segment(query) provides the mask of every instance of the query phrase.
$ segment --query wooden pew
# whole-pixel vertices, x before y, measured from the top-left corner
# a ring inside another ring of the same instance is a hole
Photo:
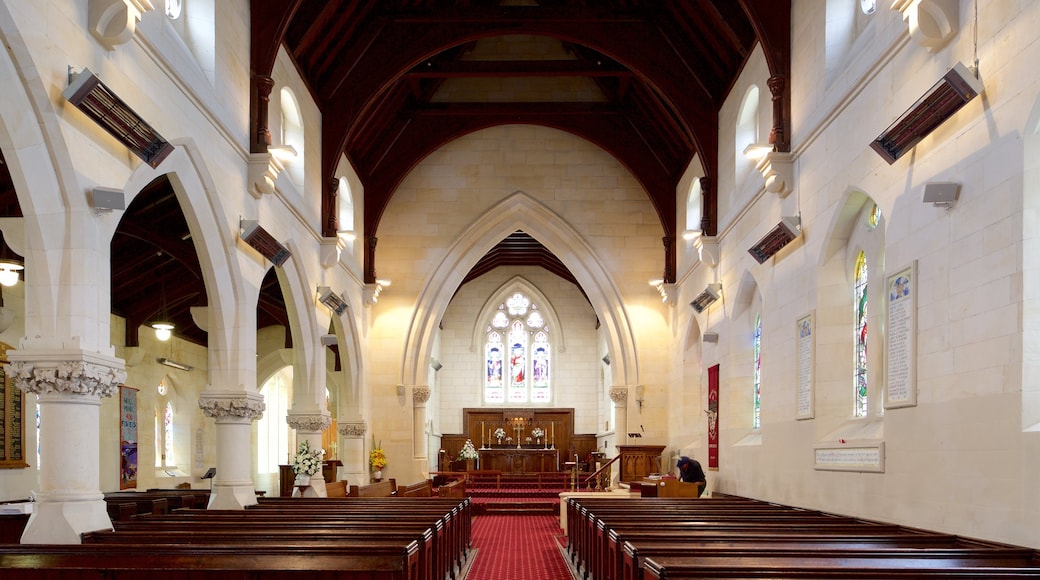
[[[624,556],[621,568],[607,577],[622,580],[642,580],[644,559],[653,558],[718,556],[729,557],[755,556],[783,558],[797,556],[827,557],[836,558],[846,555],[851,559],[874,557],[889,559],[920,557],[954,560],[961,557],[961,564],[970,559],[977,564],[1022,567],[1033,566],[1034,551],[1026,548],[1008,547],[965,540],[956,537],[937,534],[916,536],[898,534],[882,537],[833,537],[804,534],[794,537],[738,535],[721,538],[705,535],[700,538],[655,542],[625,540],[623,547]]]
[[[348,497],[364,497],[371,498],[390,497],[397,494],[396,480],[392,478],[385,481],[359,486],[353,485],[349,486]]]
[[[1040,559],[1032,549],[974,540],[820,512],[730,497],[720,501],[710,499],[694,502],[684,499],[641,499],[573,498],[569,499],[568,519],[568,535],[573,547],[570,555],[585,577],[600,580],[655,580],[661,578],[842,578],[969,577],[986,578],[994,570],[996,578],[1040,577]],[[922,575],[903,574],[908,569]]]
[[[259,503],[245,511],[262,510],[291,510],[295,513],[306,505],[316,506],[323,513],[333,516],[343,513],[343,510],[362,509],[369,513],[389,510],[407,506],[413,512],[427,508],[440,510],[442,514],[441,535],[445,537],[450,560],[461,570],[471,544],[472,534],[471,523],[473,515],[473,507],[470,499],[450,499],[432,498],[421,500],[403,500],[399,498],[347,498],[335,499],[321,498],[259,498]]]
[[[398,497],[433,497],[433,489],[432,480],[428,479],[423,481],[412,484],[408,484],[398,488]]]
[[[170,516],[143,516],[131,523],[135,524],[145,521],[171,521],[231,522],[231,528],[283,523],[286,518],[305,520],[311,528],[326,527],[341,527],[351,523],[364,529],[371,529],[376,526],[388,527],[415,521],[428,524],[432,521],[434,529],[434,567],[443,562],[442,568],[462,568],[470,546],[472,509],[470,500],[443,500],[436,498],[415,499],[399,498],[266,498],[246,510],[186,510]],[[130,529],[128,524],[120,524],[116,530]]]
[[[438,496],[442,498],[466,498],[466,479],[459,479],[438,487]]]
[[[348,493],[348,480],[341,480],[333,482],[326,483],[326,494],[328,498],[341,497],[346,497]]]
[[[766,556],[705,557],[701,558],[673,557],[647,558],[644,564],[644,577],[651,580],[667,579],[671,580],[692,579],[707,580],[719,578],[796,578],[801,580],[818,578],[839,579],[896,580],[905,578],[924,579],[938,579],[965,578],[979,579],[1040,578],[1040,567],[1003,566],[999,564],[988,565],[984,559],[901,556],[886,558],[865,556],[860,559],[841,554],[832,558],[801,555],[784,559],[771,554]]]
[[[334,549],[323,546],[264,546],[250,550],[241,545],[142,545],[138,544],[16,545],[0,545],[0,580],[47,580],[57,578],[75,578],[79,580],[126,580],[151,576],[157,578],[181,578],[195,580],[258,580],[305,577],[320,580],[416,580],[418,572],[418,547],[415,542],[375,540]]]

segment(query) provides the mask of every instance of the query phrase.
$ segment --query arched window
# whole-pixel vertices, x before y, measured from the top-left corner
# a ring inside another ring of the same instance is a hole
[[[289,429],[285,420],[291,398],[293,375],[292,366],[286,366],[267,380],[259,392],[263,395],[266,408],[264,414],[257,422],[257,471],[261,474],[269,474],[278,473],[280,461],[286,460],[289,456]]]
[[[868,334],[867,321],[868,286],[868,273],[865,253],[860,251],[855,262],[853,280],[854,334],[854,417],[863,417],[867,415],[868,402],[867,367],[867,338]]]
[[[304,184],[304,174],[303,170],[305,155],[304,125],[300,108],[293,92],[287,86],[280,89],[281,123],[280,148],[276,149],[292,180],[302,191]]]
[[[703,193],[702,189],[701,178],[693,179],[687,198],[686,209],[686,226],[683,235],[685,239],[692,239],[699,235],[701,231]]]
[[[167,402],[164,407],[163,422],[163,430],[164,456],[163,460],[164,466],[171,465],[176,465],[174,454],[174,410],[171,402]]]
[[[753,84],[747,91],[745,95],[739,111],[735,127],[734,153],[735,159],[735,183],[740,184],[759,160],[748,156],[745,152],[749,146],[759,145],[759,128],[758,124],[759,110],[759,87]]]
[[[346,177],[341,176],[338,180],[337,197],[337,201],[338,205],[337,214],[338,227],[341,232],[354,232],[354,205],[351,187]]]
[[[171,466],[176,466],[174,459],[174,410],[171,402],[167,401],[161,408],[156,410],[155,423],[155,466],[164,469]]]
[[[518,292],[510,296],[493,314],[486,330],[485,354],[484,403],[547,403],[551,401],[551,337],[550,330],[537,305],[522,293]]]
[[[753,343],[754,362],[753,383],[753,429],[760,429],[761,425],[761,339],[762,331],[761,314],[755,316],[754,338]]]

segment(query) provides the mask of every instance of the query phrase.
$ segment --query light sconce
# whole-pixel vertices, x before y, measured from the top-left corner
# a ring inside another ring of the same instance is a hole
[[[154,169],[175,149],[171,145],[87,68],[76,74],[72,73],[70,66],[68,85],[62,93],[63,97],[89,117]]]
[[[24,269],[23,265],[12,262],[0,262],[0,284],[10,287],[15,285],[18,283],[20,276],[19,272]]]
[[[340,316],[345,312],[348,306],[347,302],[340,296],[334,293],[330,287],[324,286],[317,287],[318,296],[318,300],[332,311],[335,315]]]
[[[171,359],[163,357],[157,358],[157,362],[163,365],[173,368],[185,371],[192,371],[193,367],[189,365],[175,361]]]
[[[743,153],[746,158],[756,161],[760,160],[773,150],[774,146],[770,144],[763,144],[751,143],[744,149]]]
[[[172,323],[164,321],[158,321],[151,324],[151,326],[155,331],[156,338],[161,341],[168,341],[172,336],[172,332],[175,327]]]
[[[721,297],[721,291],[722,285],[719,283],[712,283],[707,285],[704,291],[695,298],[690,304],[696,312],[701,313]]]
[[[378,285],[385,288],[391,286],[392,282],[390,279],[377,279],[376,282]]]
[[[268,151],[271,155],[283,162],[295,159],[298,155],[298,153],[292,145],[283,145],[281,146],[269,146]]]

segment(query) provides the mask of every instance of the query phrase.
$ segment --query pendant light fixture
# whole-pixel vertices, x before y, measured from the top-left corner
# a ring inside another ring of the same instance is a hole
[[[160,268],[161,300],[161,308],[159,320],[152,323],[151,326],[155,331],[156,338],[161,341],[168,341],[172,336],[172,332],[175,327],[170,321],[167,309],[165,289],[165,268]],[[161,251],[157,254],[161,259],[162,253]]]

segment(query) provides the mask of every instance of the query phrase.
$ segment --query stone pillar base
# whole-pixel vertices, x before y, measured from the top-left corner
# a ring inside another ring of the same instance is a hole
[[[258,503],[254,487],[252,484],[242,485],[223,485],[215,484],[211,492],[209,503],[206,509],[240,510]]]
[[[87,532],[114,529],[107,511],[106,502],[102,499],[83,501],[35,502],[33,512],[19,541],[23,544],[82,544],[81,534]]]

